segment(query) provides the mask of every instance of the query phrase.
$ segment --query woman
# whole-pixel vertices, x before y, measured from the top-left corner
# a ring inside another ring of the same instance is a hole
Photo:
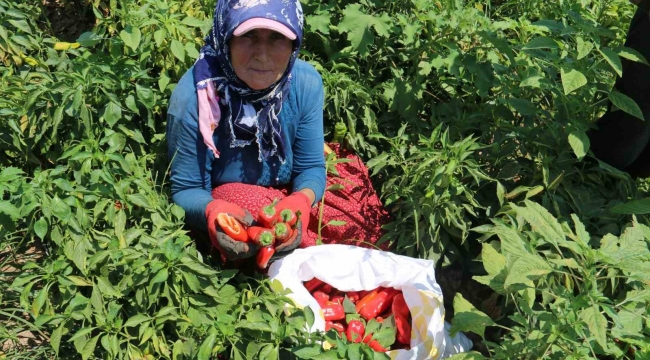
[[[172,95],[168,112],[168,150],[171,163],[172,200],[185,210],[187,223],[199,234],[207,234],[213,244],[221,253],[223,261],[252,257],[259,249],[253,244],[234,241],[214,225],[218,213],[229,213],[247,226],[254,222],[251,214],[257,214],[260,208],[278,199],[276,210],[289,209],[300,212],[300,229],[292,239],[276,248],[279,253],[288,252],[299,246],[315,245],[318,229],[318,208],[313,206],[323,198],[327,182],[324,156],[323,119],[324,90],[321,77],[311,65],[297,58],[303,36],[303,14],[299,0],[220,0],[216,7],[213,27],[195,65],[181,79]],[[345,220],[350,221],[345,237],[366,236],[368,231],[378,233],[380,228],[375,216],[368,217],[358,211],[356,216],[348,216]],[[365,211],[376,208],[375,214],[384,214],[377,198],[365,195]],[[333,216],[345,214],[346,206],[344,202],[339,209],[325,208],[325,222]],[[361,173],[368,173],[359,161]]]
[[[592,152],[600,159],[617,168],[628,172],[634,177],[645,177],[650,176],[650,115],[650,66],[622,58],[623,66],[623,75],[616,83],[615,88],[635,100],[642,110],[645,121],[639,119],[622,111],[615,111],[609,110],[597,123],[598,129],[589,132]],[[650,60],[650,0],[632,0],[638,7],[629,29],[625,46],[636,50],[642,54],[646,59]]]

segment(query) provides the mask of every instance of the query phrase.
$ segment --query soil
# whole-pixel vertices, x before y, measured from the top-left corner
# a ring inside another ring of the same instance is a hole
[[[42,0],[43,8],[43,15],[49,24],[53,35],[62,41],[69,42],[73,42],[83,33],[91,30],[96,21],[91,4],[88,0]]]

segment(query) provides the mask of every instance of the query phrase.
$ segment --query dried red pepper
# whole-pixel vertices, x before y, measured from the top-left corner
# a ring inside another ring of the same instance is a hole
[[[376,296],[375,296],[366,303],[359,312],[362,317],[367,320],[373,319],[388,309],[393,303],[393,299],[400,291],[393,288],[384,288],[378,292]]]
[[[365,329],[364,324],[359,320],[353,320],[349,322],[346,332],[347,339],[351,342],[358,343],[362,341],[364,337]]]
[[[334,302],[341,304],[343,304],[343,302],[345,299],[345,297],[340,295],[336,295],[331,297],[331,301]]]
[[[257,266],[262,269],[265,269],[268,265],[269,262],[271,258],[274,254],[275,253],[275,249],[272,245],[270,246],[263,247],[258,250],[258,251],[256,259]]]
[[[234,240],[244,242],[248,242],[248,236],[242,225],[240,224],[238,220],[226,213],[219,213],[217,216],[217,220],[218,224],[225,233]]]
[[[409,345],[411,336],[411,326],[409,318],[410,316],[410,311],[405,301],[402,293],[398,293],[393,300],[392,309],[397,330],[396,339],[401,344]]]
[[[324,285],[318,290],[322,291],[327,294],[331,294],[333,292],[334,288],[330,284],[324,283]]]
[[[328,301],[325,306],[322,306],[323,314],[326,321],[330,320],[333,321],[337,320],[341,320],[345,318],[345,312],[343,306],[340,304]]]
[[[269,229],[258,226],[252,226],[247,229],[248,236],[252,242],[262,247],[272,245],[274,242],[274,236],[273,232]]]
[[[291,229],[286,223],[282,222],[278,222],[273,226],[273,230],[275,235],[275,239],[281,244],[286,242],[291,236],[292,232]]]

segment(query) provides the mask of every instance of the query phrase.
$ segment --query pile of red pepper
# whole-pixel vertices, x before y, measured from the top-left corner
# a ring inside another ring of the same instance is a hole
[[[348,341],[357,343],[364,342],[375,351],[382,352],[397,348],[408,349],[410,345],[411,333],[411,324],[410,313],[401,290],[381,287],[370,291],[357,291],[343,292],[316,278],[304,283],[305,288],[312,294],[321,307],[326,324],[326,330],[335,329],[341,336],[345,336]],[[384,323],[388,322],[394,322],[395,328],[395,344],[389,347],[384,347],[375,339],[371,331],[366,331],[366,325],[372,322]]]
[[[276,248],[288,242],[296,236],[297,224],[300,212],[295,212],[289,209],[285,209],[281,211],[276,211],[275,203],[261,208],[258,214],[257,223],[250,227],[246,228],[235,218],[225,213],[218,214],[217,219],[219,225],[228,236],[237,241],[247,242],[251,242],[259,246],[259,248],[256,259],[256,263],[259,268],[264,269],[268,266],[269,261],[276,251]]]

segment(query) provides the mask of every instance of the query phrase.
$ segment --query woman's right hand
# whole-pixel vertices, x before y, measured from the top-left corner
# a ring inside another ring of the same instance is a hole
[[[251,214],[246,210],[237,205],[221,200],[214,200],[207,205],[205,212],[209,236],[213,245],[220,252],[222,261],[241,259],[255,256],[259,247],[252,242],[244,242],[236,240],[227,235],[219,225],[217,221],[218,214],[225,213],[233,217],[245,227],[252,226],[254,219]]]

